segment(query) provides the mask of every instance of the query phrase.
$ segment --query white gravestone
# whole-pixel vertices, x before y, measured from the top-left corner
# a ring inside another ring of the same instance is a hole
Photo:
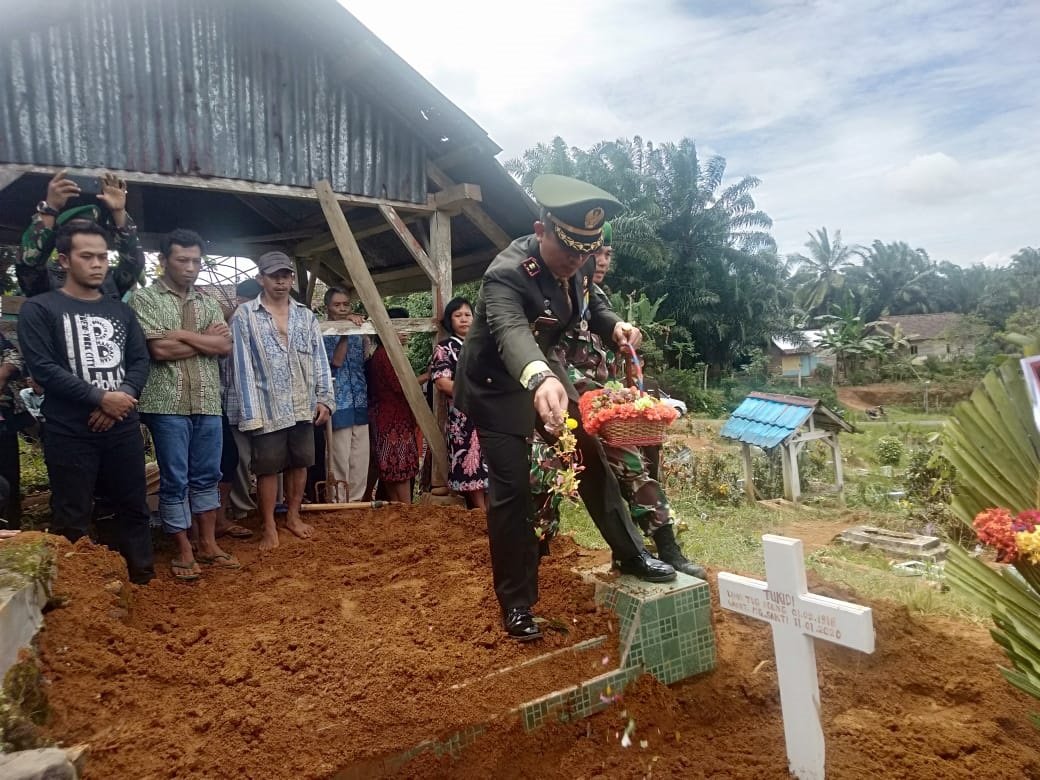
[[[871,609],[809,593],[806,580],[802,542],[796,539],[768,534],[763,536],[767,582],[727,573],[717,575],[721,607],[771,623],[779,686],[789,771],[802,780],[824,779],[825,753],[824,739],[820,718],[820,699],[813,639],[818,638],[867,653],[874,652],[875,640]]]

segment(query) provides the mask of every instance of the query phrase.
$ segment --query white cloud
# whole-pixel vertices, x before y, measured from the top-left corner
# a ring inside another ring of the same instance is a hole
[[[576,147],[636,134],[659,143],[693,136],[701,151],[724,155],[730,176],[756,175],[763,180],[755,200],[775,221],[774,233],[782,252],[799,251],[809,231],[825,225],[853,243],[902,240],[927,249],[932,257],[966,263],[1011,254],[1022,246],[1040,244],[1038,198],[1026,172],[1040,170],[1040,105],[1035,97],[1040,61],[1034,54],[1040,4],[1026,1],[998,6],[964,0],[882,1],[797,0],[764,3],[757,0],[654,0],[639,7],[626,0],[527,0],[523,3],[452,0],[441,4],[395,3],[384,0],[340,0],[356,16],[482,126],[503,148],[503,160],[520,155],[525,148],[559,135]]]
[[[888,173],[888,182],[896,193],[912,203],[934,206],[970,194],[971,183],[962,166],[953,158],[941,151],[914,157],[909,163]]]

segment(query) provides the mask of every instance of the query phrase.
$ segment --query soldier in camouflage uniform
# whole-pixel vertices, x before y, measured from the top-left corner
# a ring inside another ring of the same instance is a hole
[[[617,479],[633,519],[647,535],[654,539],[659,558],[682,572],[705,580],[706,572],[702,567],[687,560],[675,540],[670,504],[660,483],[650,476],[648,461],[641,449],[635,446],[619,447],[602,442],[609,464]],[[598,388],[617,377],[619,361],[615,353],[606,349],[600,338],[582,323],[565,334],[557,349],[557,358],[567,367],[572,384],[579,393]],[[531,484],[535,499],[536,523],[548,538],[557,531],[559,499],[547,500],[546,487],[552,477],[551,470],[543,464],[552,462],[552,450],[536,435],[533,443]],[[609,221],[603,228],[604,244],[597,252],[592,294],[606,296],[601,285],[610,265],[613,250],[610,244],[612,231]]]
[[[110,268],[101,288],[103,294],[120,299],[134,286],[144,268],[144,256],[140,246],[136,226],[126,211],[126,183],[113,174],[104,174],[98,181],[100,193],[96,196],[101,205],[89,204],[66,209],[67,202],[83,197],[79,185],[61,170],[48,184],[46,198],[38,204],[31,223],[22,236],[20,256],[15,266],[18,283],[25,296],[29,297],[60,288],[64,282],[64,272],[57,262],[54,250],[56,233],[61,226],[73,220],[85,220],[101,224],[113,237],[113,247],[118,255],[118,263]]]

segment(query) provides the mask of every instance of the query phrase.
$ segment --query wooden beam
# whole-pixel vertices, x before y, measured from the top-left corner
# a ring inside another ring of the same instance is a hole
[[[3,166],[0,170],[0,191],[5,189],[20,178],[23,174],[25,172],[12,166]]]
[[[795,436],[788,440],[791,444],[801,444],[810,441],[829,438],[831,436],[831,432],[827,431],[806,431]]]
[[[431,287],[433,299],[433,318],[439,323],[443,318],[445,307],[453,292],[451,241],[451,218],[445,211],[439,211],[430,216],[430,256],[436,271],[431,277]],[[447,424],[448,398],[434,385],[434,408],[437,414],[439,425],[444,429]],[[447,462],[443,475],[436,472],[438,464],[434,463],[434,471],[431,482],[442,480],[446,485],[448,477]],[[439,342],[449,335],[439,326],[436,337]]]
[[[400,382],[407,401],[425,437],[433,458],[434,474],[448,474],[448,456],[445,438],[418,384],[403,348],[399,342],[378,290],[369,272],[356,240],[328,182],[323,180],[316,183],[315,192],[332,232],[344,264],[372,323],[375,327]],[[434,485],[443,488],[443,483]]]
[[[384,218],[398,236],[412,257],[431,281],[436,281],[437,275],[436,268],[426,252],[402,220],[393,207],[384,205],[379,207],[379,209]]]
[[[297,230],[289,230],[281,232],[265,234],[254,236],[244,236],[236,238],[233,240],[244,244],[280,242],[311,238],[316,234],[314,229],[301,228]]]
[[[367,321],[360,325],[354,325],[351,321],[322,321],[318,324],[323,335],[379,335],[371,321]],[[412,334],[436,332],[438,326],[436,322],[429,318],[396,318],[391,320],[393,328],[396,333]]]
[[[296,226],[296,221],[282,209],[261,196],[251,197],[236,193],[235,198],[264,219],[275,228],[282,232],[287,231]]]
[[[742,442],[742,460],[744,468],[745,492],[749,500],[753,502],[756,500],[755,485],[754,487],[752,456],[750,449],[750,445],[746,442]]]
[[[129,183],[147,184],[166,187],[194,189],[235,194],[255,195],[313,201],[317,198],[312,188],[292,185],[282,185],[216,177],[148,173],[95,168],[67,168],[68,173],[73,175],[98,177],[109,171],[118,175]],[[373,208],[385,203],[401,210],[429,214],[437,209],[431,202],[418,203],[334,192],[334,196],[339,203]],[[22,173],[41,174],[52,176],[64,168],[57,166],[0,164],[0,177],[7,172],[16,170]]]
[[[509,246],[512,241],[511,236],[491,218],[484,209],[476,204],[466,202],[462,208],[462,212],[499,250],[503,250]]]
[[[495,222],[479,204],[471,202],[465,202],[462,208],[463,214],[500,250],[505,249],[512,242],[512,237]],[[427,176],[442,190],[447,190],[455,185],[454,181],[432,162],[427,162]],[[435,200],[439,193],[435,193],[433,197]]]
[[[439,210],[450,210],[461,207],[463,203],[479,202],[483,199],[479,185],[473,184],[455,184],[432,195],[433,201]]]
[[[293,251],[298,256],[311,256],[335,248],[335,240],[330,232],[322,232],[316,235],[313,229],[308,235],[312,237],[295,246]],[[358,222],[354,233],[355,239],[359,241],[370,236],[389,231],[391,227],[383,217],[378,217],[373,219]],[[406,225],[421,219],[420,215],[413,215],[401,218]]]

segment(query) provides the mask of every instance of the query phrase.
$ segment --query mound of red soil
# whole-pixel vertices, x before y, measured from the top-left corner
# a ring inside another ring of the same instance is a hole
[[[1005,661],[984,629],[950,621],[913,616],[902,607],[882,602],[873,604],[878,650],[869,656],[821,642],[816,643],[829,778],[1040,778],[1040,732],[1028,722],[1028,713],[1040,705],[1009,686],[998,674],[997,664]],[[501,725],[456,759],[414,761],[401,776],[428,778],[726,778],[733,779],[788,778],[770,629],[764,624],[715,609],[719,664],[715,672],[665,688],[650,677],[642,677],[611,710],[575,724],[558,724],[528,735],[518,724]],[[815,582],[813,592],[843,598],[856,598]],[[621,737],[630,720],[635,723],[631,747],[622,748]]]
[[[900,383],[876,383],[876,384],[857,386],[838,386],[836,390],[839,401],[844,405],[854,410],[861,411],[879,406],[901,406],[911,408],[923,408],[923,388],[920,384]],[[969,397],[976,385],[975,381],[947,380],[940,382],[932,382],[929,388],[929,403],[931,408],[943,408],[948,409],[956,403]]]
[[[448,509],[412,508],[320,516],[316,542],[284,541],[279,550],[258,557],[249,541],[231,546],[247,566],[243,572],[210,572],[197,587],[178,585],[165,576],[146,588],[111,585],[124,574],[119,556],[88,544],[58,545],[58,591],[69,603],[49,613],[40,643],[53,713],[49,734],[65,743],[89,742],[88,778],[294,778],[379,776],[381,763],[425,739],[450,733],[548,690],[575,683],[600,671],[603,652],[557,655],[552,664],[524,667],[480,681],[485,674],[610,631],[611,618],[594,609],[591,590],[569,570],[592,560],[565,539],[555,544],[554,556],[543,562],[540,613],[570,628],[568,633],[550,632],[540,647],[520,646],[503,638],[491,586],[482,516]],[[817,642],[828,778],[1040,778],[1040,734],[1027,720],[1040,705],[1009,686],[997,672],[1004,658],[983,627],[912,615],[897,605],[873,602],[878,649],[872,657]],[[611,709],[590,719],[526,733],[516,721],[499,720],[457,759],[424,754],[397,772],[400,777],[503,778],[788,777],[770,630],[761,623],[716,610],[718,670],[669,688],[643,677]],[[813,592],[870,602],[815,582]],[[620,737],[632,719],[632,747],[622,747]]]
[[[48,732],[64,743],[89,742],[88,778],[215,777],[309,778],[327,776],[353,763],[400,753],[421,742],[485,721],[513,706],[601,673],[604,653],[616,657],[616,637],[594,652],[558,654],[552,661],[482,679],[492,672],[516,666],[531,657],[612,632],[612,616],[595,608],[592,588],[571,571],[584,556],[570,540],[561,540],[542,568],[540,613],[560,627],[538,644],[522,646],[504,637],[491,584],[488,546],[482,515],[452,509],[415,507],[318,515],[316,540],[301,543],[284,534],[279,549],[259,556],[254,541],[229,545],[245,564],[243,572],[208,571],[195,586],[175,583],[164,568],[148,587],[117,586],[126,574],[119,556],[86,542],[59,545],[56,593],[68,603],[47,615],[40,648],[53,715]]]

